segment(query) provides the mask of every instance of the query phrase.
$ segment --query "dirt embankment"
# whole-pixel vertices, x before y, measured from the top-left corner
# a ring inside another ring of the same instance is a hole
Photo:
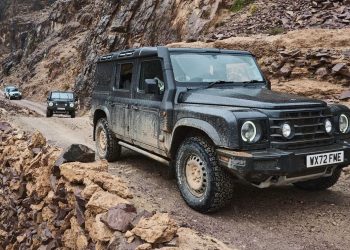
[[[186,43],[185,42],[170,44],[169,47],[204,47],[241,50],[247,50],[256,55],[264,73],[272,80],[274,90],[282,91],[335,102],[339,102],[339,97],[341,93],[349,88],[350,84],[350,29],[331,30],[319,29],[310,29],[304,30],[292,31],[286,34],[273,36],[261,35],[257,35],[249,37],[234,37],[213,42],[207,43],[202,42]]]
[[[73,146],[64,152],[58,148],[47,145],[46,140],[40,132],[36,132],[30,135],[12,128],[8,122],[0,122],[0,222],[0,248],[5,249],[55,249],[63,247],[70,249],[136,249],[140,250],[155,249],[231,249],[215,238],[202,235],[195,231],[178,225],[168,214],[157,211],[149,212],[134,206],[132,199],[133,195],[123,180],[115,175],[108,173],[108,163],[104,161],[94,162],[95,156],[93,151],[83,146]],[[86,162],[72,162],[75,160]]]

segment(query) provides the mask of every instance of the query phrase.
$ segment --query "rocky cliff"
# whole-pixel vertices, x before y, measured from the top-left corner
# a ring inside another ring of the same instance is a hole
[[[350,10],[348,0],[287,1],[275,0],[271,1],[225,0],[167,0],[163,1],[153,0],[145,1],[137,0],[127,1],[105,0],[36,0],[14,1],[1,0],[0,9],[0,59],[2,84],[19,84],[27,96],[42,100],[50,89],[73,89],[78,93],[83,105],[88,106],[93,83],[94,63],[98,56],[112,51],[132,47],[160,45],[183,41],[189,42],[202,41],[206,45],[234,37],[267,34],[261,37],[254,38],[256,42],[251,46],[233,41],[222,46],[241,49],[256,50],[256,44],[260,44],[258,55],[269,77],[285,80],[298,77],[319,78],[334,83],[349,84],[348,65],[349,34]],[[344,42],[341,50],[335,50],[322,44],[296,53],[294,43],[284,47],[278,46],[270,49],[264,47],[272,35],[279,35],[285,32],[305,28],[337,29],[342,34]],[[243,4],[239,10],[235,8],[238,2]],[[302,68],[299,74],[295,68]],[[307,67],[302,66],[305,60]]]

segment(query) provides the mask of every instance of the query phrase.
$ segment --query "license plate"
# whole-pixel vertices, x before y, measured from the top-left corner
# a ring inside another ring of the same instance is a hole
[[[57,108],[57,110],[65,110],[65,108]]]
[[[344,162],[344,151],[336,151],[338,152],[322,153],[323,154],[308,155],[306,158],[306,165],[309,169],[309,167],[313,167],[327,165],[339,163]]]

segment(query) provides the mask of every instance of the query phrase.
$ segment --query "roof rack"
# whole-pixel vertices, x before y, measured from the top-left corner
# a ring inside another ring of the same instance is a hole
[[[132,56],[134,54],[135,50],[126,50],[128,51],[119,52],[121,53],[117,56],[119,57],[123,57]]]
[[[111,59],[113,55],[111,54],[103,56],[100,58],[100,61],[110,60]]]

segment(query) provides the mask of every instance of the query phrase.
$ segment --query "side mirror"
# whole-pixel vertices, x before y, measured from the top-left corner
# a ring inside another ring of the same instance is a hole
[[[76,95],[74,98],[75,103],[76,102],[78,102],[78,97]]]
[[[148,94],[154,94],[158,93],[158,83],[156,79],[145,79],[145,92]]]

